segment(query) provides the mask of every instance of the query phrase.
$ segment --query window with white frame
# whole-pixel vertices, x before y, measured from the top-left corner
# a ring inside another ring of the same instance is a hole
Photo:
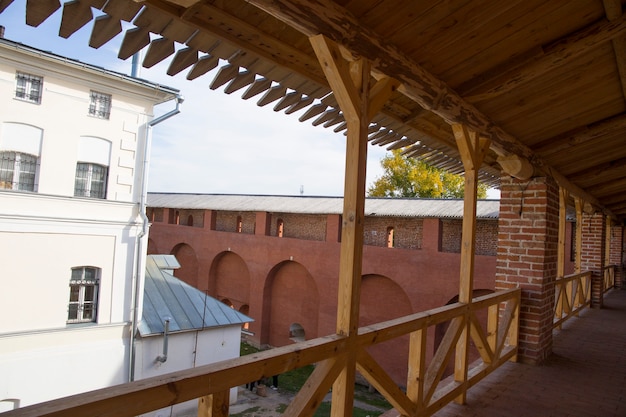
[[[37,191],[39,161],[43,135],[43,130],[34,126],[20,123],[4,122],[0,127],[0,178],[0,189],[28,191]]]
[[[108,171],[108,167],[92,163],[77,162],[75,182],[74,196],[98,198],[102,199],[106,198],[106,191]]]
[[[18,72],[16,74],[16,86],[15,97],[22,100],[38,104],[41,102],[43,78],[39,76]]]
[[[35,191],[35,182],[37,167],[38,157],[30,154],[12,151],[0,151],[0,188],[5,189],[27,191]]]
[[[94,91],[91,91],[90,98],[89,115],[104,119],[109,119],[111,108],[111,95]]]
[[[70,282],[70,292],[67,323],[95,322],[97,318],[98,290],[100,277],[100,269],[93,267],[78,267],[72,268]]]
[[[82,136],[79,140],[75,179],[74,196],[81,197],[87,197],[105,199],[107,196],[107,188],[111,150],[111,142],[101,138],[86,136]]]

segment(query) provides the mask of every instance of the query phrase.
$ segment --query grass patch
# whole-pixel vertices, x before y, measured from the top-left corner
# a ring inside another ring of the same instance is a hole
[[[313,371],[315,367],[312,365],[308,365],[301,368],[295,369],[279,375],[278,382],[280,388],[286,391],[294,393],[298,392],[304,384]]]
[[[282,413],[286,410],[288,405],[286,404],[282,404],[282,403],[277,406],[279,407],[276,407],[276,412],[283,414]]]
[[[241,342],[240,345],[240,356],[243,356],[254,353],[261,351],[259,349],[245,342]]]

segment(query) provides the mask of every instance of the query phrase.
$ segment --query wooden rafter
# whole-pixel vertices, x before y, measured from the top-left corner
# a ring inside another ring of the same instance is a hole
[[[620,16],[609,21],[603,20],[585,28],[542,48],[540,52],[526,55],[530,56],[525,63],[515,62],[511,69],[499,68],[498,74],[480,83],[472,82],[467,82],[468,87],[461,87],[458,92],[467,100],[473,103],[493,98],[510,91],[567,63],[603,43],[613,39],[623,37],[626,32],[626,19]]]
[[[245,0],[271,15],[297,29],[308,36],[313,36],[321,33],[338,42],[357,55],[370,59],[373,64],[373,75],[381,77],[388,73],[393,73],[395,78],[402,83],[398,89],[402,93],[425,109],[435,113],[450,124],[463,124],[475,131],[480,132],[490,139],[492,150],[501,155],[515,154],[527,159],[544,174],[553,177],[560,185],[576,195],[597,206],[601,206],[598,200],[579,187],[573,184],[528,147],[496,125],[484,115],[443,82],[435,77],[367,27],[360,25],[357,19],[335,2],[328,0],[323,0],[313,3],[302,0]],[[626,26],[621,20],[619,24],[612,22],[612,26]]]

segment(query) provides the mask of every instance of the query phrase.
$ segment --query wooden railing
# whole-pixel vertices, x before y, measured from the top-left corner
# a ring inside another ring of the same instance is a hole
[[[562,278],[558,278],[555,282],[555,306],[553,327],[559,327],[568,319],[590,304],[591,300],[591,271],[570,275]]]
[[[310,364],[316,363],[313,373],[284,413],[285,416],[310,416],[321,402],[348,361],[356,359],[356,366],[361,373],[401,414],[409,416],[429,416],[457,397],[505,362],[516,359],[517,349],[520,290],[515,289],[475,298],[471,304],[454,304],[361,328],[354,344],[349,343],[350,338],[334,335],[269,350],[218,363],[141,380],[30,406],[8,412],[3,416],[107,416],[114,417],[133,416],[193,399],[199,399],[199,416],[227,416],[229,389],[265,377],[278,374]],[[407,386],[406,393],[400,388],[368,352],[368,347],[408,334],[410,341]],[[452,377],[443,379],[446,368],[464,331],[468,331],[481,357],[466,371],[466,380],[456,381]],[[448,322],[447,331],[433,355],[427,354],[428,338],[435,326]],[[487,310],[486,324],[476,313]]]
[[[614,287],[615,283],[615,272],[616,266],[614,265],[610,265],[608,266],[607,266],[602,269],[603,279],[603,292],[606,292]]]

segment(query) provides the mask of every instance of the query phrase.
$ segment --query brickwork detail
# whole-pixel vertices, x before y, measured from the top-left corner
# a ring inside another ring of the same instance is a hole
[[[519,354],[522,361],[530,363],[541,363],[552,351],[552,329],[554,298],[554,280],[556,276],[558,238],[558,186],[554,181],[544,178],[535,178],[526,182],[503,176],[501,183],[501,195],[498,238],[499,242],[496,266],[496,289],[521,288],[522,292],[520,319],[520,335]]]
[[[387,247],[387,231],[388,227],[393,227],[394,231],[394,247],[405,249],[421,249],[423,236],[423,220],[418,218],[388,217],[366,217],[364,224],[364,244],[372,246]]]
[[[475,251],[477,255],[493,256],[497,255],[498,221],[477,220],[476,225]],[[462,226],[462,220],[455,220],[444,219],[442,222],[442,236],[441,251],[449,253],[461,253]]]
[[[305,240],[326,241],[326,215],[301,214],[293,213],[273,213],[271,217],[270,232],[270,236],[277,236],[277,223],[278,219],[283,219],[283,237],[290,238],[296,238]]]
[[[604,245],[606,233],[606,219],[604,215],[600,213],[596,213],[592,215],[583,214],[582,221],[582,242],[581,265],[582,270],[601,271],[605,257],[605,250]]]
[[[216,218],[216,231],[237,232],[238,222],[238,217],[241,217],[242,223],[241,233],[246,234],[254,234],[255,230],[256,216],[256,212],[244,212],[222,211],[218,211]]]

